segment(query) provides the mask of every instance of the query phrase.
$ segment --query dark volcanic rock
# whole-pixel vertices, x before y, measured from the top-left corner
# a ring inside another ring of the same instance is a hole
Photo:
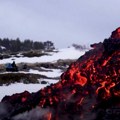
[[[119,27],[114,31],[113,31],[110,38],[116,39],[120,39],[120,27]]]
[[[103,43],[95,44],[92,45],[93,48],[75,62],[70,65],[66,72],[61,75],[61,80],[57,83],[47,87],[35,93],[31,94],[27,92],[4,97],[1,104],[7,104],[10,106],[5,109],[6,111],[13,110],[10,112],[6,112],[7,115],[1,115],[3,120],[32,120],[33,118],[39,120],[93,120],[118,119],[120,116],[120,59],[120,44],[119,29],[115,30],[109,39],[105,39]],[[37,113],[42,115],[38,117],[38,115],[32,113]],[[36,107],[40,107],[39,111]]]

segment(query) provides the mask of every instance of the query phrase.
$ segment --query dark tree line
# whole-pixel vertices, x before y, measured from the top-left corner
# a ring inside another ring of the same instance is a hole
[[[49,40],[44,42],[34,41],[27,39],[23,41],[22,42],[19,38],[15,39],[11,39],[5,38],[4,39],[0,39],[0,51],[4,51],[17,52],[22,51],[37,50],[51,50],[55,49],[54,44],[53,42],[49,41]],[[6,49],[3,49],[4,48]]]

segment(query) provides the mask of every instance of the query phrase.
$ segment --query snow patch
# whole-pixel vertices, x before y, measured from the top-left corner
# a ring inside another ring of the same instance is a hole
[[[68,48],[60,49],[59,52],[55,53],[57,52],[51,54],[51,56],[46,55],[39,57],[31,57],[33,58],[25,57],[18,57],[20,58],[14,57],[6,59],[0,60],[0,63],[3,64],[10,62],[14,61],[12,60],[14,59],[16,63],[33,63],[48,62],[54,62],[60,59],[64,59],[62,60],[69,59],[77,59],[85,53],[85,51],[81,51],[77,50],[73,47]]]
[[[7,86],[3,85],[5,86],[0,86],[0,102],[4,96],[7,95],[12,95],[12,94],[24,92],[26,90],[30,92],[36,92],[41,89],[51,84],[52,83],[56,83],[59,81],[57,80],[44,79],[42,79],[48,83],[46,84],[29,84],[19,83],[11,84]],[[40,81],[42,81],[41,78]]]
[[[0,46],[0,47],[2,50],[7,49],[3,46]]]
[[[31,69],[30,68],[29,73],[37,74],[44,75],[48,77],[57,77],[61,75],[62,73],[60,69],[49,69],[52,71],[40,71]]]

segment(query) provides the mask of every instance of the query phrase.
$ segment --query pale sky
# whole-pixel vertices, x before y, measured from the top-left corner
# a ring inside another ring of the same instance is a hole
[[[108,38],[113,30],[120,26],[120,0],[0,0],[0,38],[9,37],[7,38],[12,38],[14,39],[18,37],[22,40],[27,39],[29,39],[37,41],[43,41],[50,40],[54,42],[56,47],[59,48],[66,47],[72,45],[73,43],[80,44],[88,44],[102,41],[105,39],[103,38]]]

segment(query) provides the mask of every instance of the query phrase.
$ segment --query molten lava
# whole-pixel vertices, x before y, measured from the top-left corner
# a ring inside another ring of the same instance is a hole
[[[61,80],[57,83],[47,87],[35,93],[29,94],[31,93],[25,92],[20,94],[16,94],[11,96],[7,96],[3,98],[2,103],[6,103],[10,105],[10,106],[11,107],[7,109],[13,109],[12,112],[8,113],[8,116],[5,116],[3,120],[6,120],[7,117],[12,118],[17,115],[26,111],[29,111],[38,106],[44,109],[46,109],[50,108],[52,110],[45,116],[46,120],[62,120],[60,119],[69,120],[88,120],[88,118],[92,120],[102,120],[107,114],[107,109],[113,110],[113,107],[120,106],[120,28],[119,28],[114,31],[109,39],[105,39],[103,43],[100,43],[91,45],[92,49],[91,50],[87,52],[75,62],[70,65],[66,72],[61,75]],[[105,112],[101,114],[101,110]],[[112,117],[117,115],[112,114]],[[107,117],[111,116],[111,114],[107,116]]]

